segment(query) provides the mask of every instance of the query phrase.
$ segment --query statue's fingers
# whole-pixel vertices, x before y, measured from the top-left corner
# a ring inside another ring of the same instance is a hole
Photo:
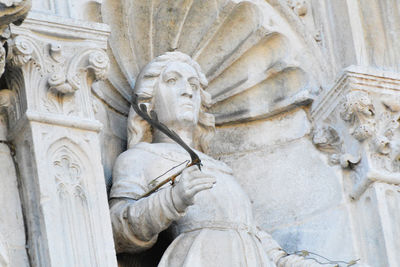
[[[193,176],[197,176],[199,175],[196,171],[196,170],[198,171],[197,167],[196,166],[192,166],[188,168],[183,170],[181,176],[182,178],[187,179],[191,179],[189,178]]]
[[[214,178],[206,177],[207,178],[203,178],[197,179],[192,181],[188,187],[189,190],[199,185],[204,184],[215,184],[215,182],[216,182]]]
[[[200,192],[201,191],[205,190],[210,189],[214,186],[214,183],[207,183],[205,184],[200,184],[196,186],[194,186],[191,190],[190,188],[189,193],[193,194],[194,195]]]
[[[183,172],[187,173],[191,173],[196,171],[197,169],[198,171],[198,167],[196,165],[192,165],[194,166],[191,166],[185,169]]]
[[[189,175],[191,180],[192,179],[204,177],[213,177],[215,176],[208,172],[205,172],[201,171],[197,169],[195,170],[194,170],[189,173],[188,172],[188,177]]]

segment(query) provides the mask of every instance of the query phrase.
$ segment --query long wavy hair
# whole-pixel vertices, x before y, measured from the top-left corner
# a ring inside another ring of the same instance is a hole
[[[143,68],[137,79],[133,92],[138,95],[139,103],[147,105],[148,112],[154,108],[154,89],[158,84],[161,72],[172,62],[181,62],[190,65],[197,73],[200,83],[201,105],[199,113],[199,121],[194,134],[193,139],[196,147],[195,148],[202,151],[207,151],[209,141],[215,130],[215,120],[213,114],[205,113],[211,102],[211,95],[204,90],[208,86],[208,82],[198,63],[193,60],[190,56],[180,52],[168,52],[155,58]],[[140,117],[131,107],[129,112],[127,129],[128,141],[128,149],[140,142],[152,142],[152,130],[149,124]]]

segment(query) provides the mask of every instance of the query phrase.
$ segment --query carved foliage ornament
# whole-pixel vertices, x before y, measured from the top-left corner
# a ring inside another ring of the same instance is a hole
[[[326,125],[318,128],[314,131],[313,142],[319,149],[329,154],[332,163],[339,163],[344,167],[354,166],[360,162],[361,158],[360,154],[363,145],[369,156],[378,167],[390,172],[400,170],[399,158],[400,152],[400,147],[395,136],[399,128],[400,108],[400,98],[390,95],[383,95],[374,103],[369,93],[364,91],[352,91],[346,95],[339,109],[339,118],[343,121],[347,131],[358,143],[358,147],[359,153],[353,154],[346,153],[347,148],[340,139],[347,137],[340,136],[333,126]]]
[[[375,125],[374,118],[375,110],[371,100],[367,92],[355,91],[349,93],[346,97],[342,107],[341,116],[342,119],[350,124],[352,128],[349,133],[357,139],[357,140],[362,141],[372,136],[372,135],[375,130]]]
[[[65,47],[59,43],[49,43],[45,44],[28,35],[19,35],[10,41],[10,52],[8,59],[14,69],[18,70],[22,70],[22,77],[14,77],[19,79],[23,79],[25,90],[38,95],[41,103],[39,108],[44,107],[45,111],[66,114],[80,114],[79,107],[74,96],[75,92],[82,89],[89,91],[92,83],[97,80],[101,80],[106,78],[109,67],[109,60],[107,55],[103,50],[95,48],[77,48]],[[10,76],[17,75],[18,71],[11,71]],[[47,48],[43,52],[43,47]],[[37,96],[32,96],[33,100]]]

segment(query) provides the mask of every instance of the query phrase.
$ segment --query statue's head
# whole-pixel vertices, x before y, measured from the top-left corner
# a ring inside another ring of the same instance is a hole
[[[210,114],[206,113],[205,110],[211,99],[210,95],[204,90],[207,85],[207,80],[200,67],[190,56],[179,52],[169,52],[154,59],[143,68],[136,81],[134,91],[138,96],[139,104],[146,104],[149,111],[154,110],[157,112],[159,120],[169,127],[191,127],[195,128],[193,137],[198,149],[204,150],[211,132],[214,130],[214,117]],[[139,117],[131,107],[128,120],[128,148],[141,141],[151,142],[152,138],[152,130],[149,124]]]

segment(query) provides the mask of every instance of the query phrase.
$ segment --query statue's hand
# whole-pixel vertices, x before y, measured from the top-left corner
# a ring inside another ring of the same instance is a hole
[[[197,166],[191,166],[183,171],[179,180],[172,188],[172,197],[175,207],[179,212],[183,212],[189,206],[194,204],[194,196],[201,191],[206,190],[212,188],[216,181],[215,177],[208,174],[200,171]]]

